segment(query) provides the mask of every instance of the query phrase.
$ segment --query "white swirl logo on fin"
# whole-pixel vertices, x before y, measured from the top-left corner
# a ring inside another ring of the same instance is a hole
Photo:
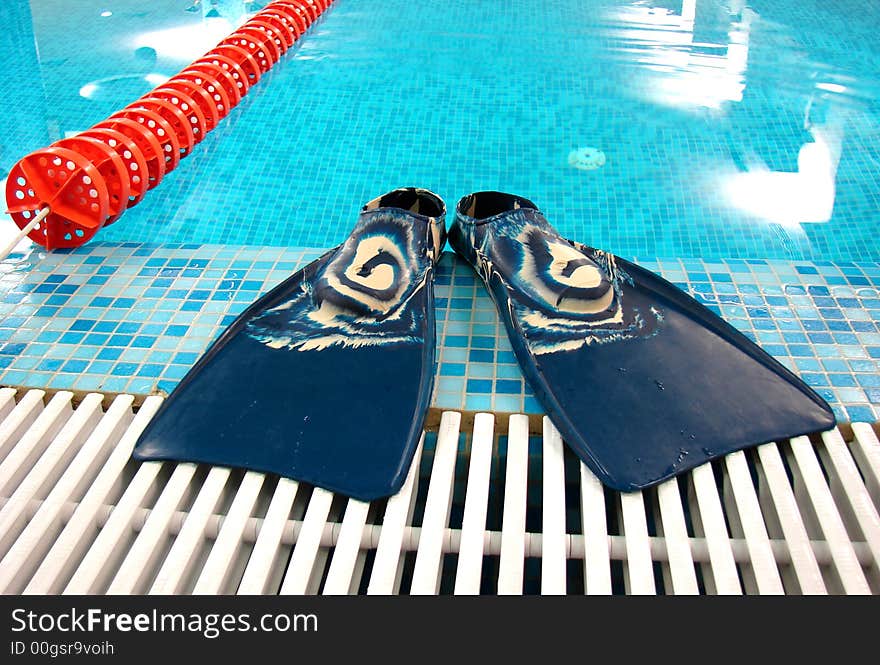
[[[541,354],[576,349],[586,345],[603,344],[653,336],[656,332],[663,314],[653,308],[646,314],[625,302],[622,285],[633,282],[616,264],[615,256],[561,239],[535,212],[517,211],[480,229],[481,239],[477,241],[478,266],[487,282],[495,274],[506,287],[511,314],[522,328],[526,342],[534,354]],[[492,248],[491,260],[484,248],[490,244]]]
[[[521,279],[530,283],[543,302],[561,312],[567,312],[575,314],[595,314],[606,311],[613,305],[614,291],[597,265],[572,246],[553,240],[546,240],[546,251],[549,255],[549,264],[541,268],[537,265],[535,256],[529,249],[529,238],[519,238],[525,245],[520,272]]]
[[[327,268],[322,278],[326,280],[328,285],[342,295],[357,301],[367,310],[379,314],[384,314],[398,302],[401,294],[408,286],[409,276],[406,270],[407,261],[394,238],[382,235],[363,238],[353,249],[353,257],[350,252],[341,252]]]
[[[393,211],[365,213],[359,226],[339,249],[310,277],[304,278],[296,295],[284,303],[266,311],[247,324],[247,332],[253,338],[272,348],[307,351],[325,349],[335,345],[354,348],[395,343],[413,343],[422,341],[423,306],[417,298],[430,278],[433,262],[425,251],[426,233],[418,233],[419,224],[410,216]]]

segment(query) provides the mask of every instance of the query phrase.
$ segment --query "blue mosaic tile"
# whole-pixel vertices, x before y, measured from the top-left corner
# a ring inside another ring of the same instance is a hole
[[[853,422],[871,422],[877,419],[876,413],[880,412],[880,408],[863,405],[848,405],[845,410],[847,419]]]
[[[473,394],[492,393],[492,382],[487,380],[475,379],[469,379],[467,382],[467,392]]]
[[[495,353],[491,350],[481,349],[471,349],[468,358],[470,362],[479,362],[490,363],[494,362]]]
[[[501,412],[520,412],[523,410],[522,405],[522,398],[518,395],[501,395],[495,394],[493,402],[493,410]]]
[[[490,411],[492,407],[492,400],[490,395],[476,394],[468,394],[466,398],[464,408],[468,410],[479,411]]]
[[[468,367],[467,375],[469,379],[491,379],[495,372],[494,366],[487,364],[470,364]],[[482,392],[480,387],[475,388],[469,384],[468,391],[473,388],[474,392]],[[476,383],[473,386],[481,386],[484,384]]]
[[[455,363],[442,363],[440,370],[440,376],[465,376],[466,365]]]
[[[495,392],[505,394],[521,394],[523,390],[522,382],[517,380],[507,380],[499,379],[495,381]]]

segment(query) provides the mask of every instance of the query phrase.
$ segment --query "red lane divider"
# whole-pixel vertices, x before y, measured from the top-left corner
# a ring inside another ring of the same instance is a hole
[[[190,69],[206,65],[218,68],[223,75],[217,80],[225,86],[228,79],[232,86],[227,88],[232,105],[236,105],[249,90],[250,86],[247,75],[239,64],[221,53],[217,53],[216,49],[191,64]]]
[[[95,166],[103,179],[108,191],[108,218],[104,223],[105,227],[117,220],[125,210],[129,202],[130,184],[130,177],[125,163],[115,150],[98,139],[78,135],[57,141],[54,145],[60,148],[66,148],[78,153]],[[85,192],[79,192],[82,197]]]
[[[62,147],[50,146],[27,155],[14,166],[7,177],[7,196],[8,210],[21,228],[31,224],[37,213],[48,207],[51,212],[41,222],[37,222],[31,235],[43,239],[43,246],[58,248],[77,247],[91,238],[104,224],[108,217],[109,196],[106,184],[97,167],[79,153]]]
[[[153,133],[146,127],[131,119],[115,116],[97,124],[93,129],[107,129],[118,132],[123,135],[134,143],[147,168],[147,177],[148,189],[152,189],[160,183],[166,172],[166,161],[163,151],[162,145]]]
[[[133,121],[140,125],[158,141],[161,147],[158,155],[164,163],[165,173],[170,172],[178,166],[182,151],[181,145],[174,127],[161,115],[153,109],[142,107],[129,106],[111,115],[108,120],[122,118]]]
[[[127,208],[140,202],[149,188],[149,169],[142,152],[134,141],[122,133],[111,129],[95,127],[79,133],[78,137],[87,137],[97,139],[114,150],[122,159],[128,173],[130,190]]]
[[[245,74],[244,78],[249,88],[259,82],[263,69],[255,56],[247,49],[238,44],[238,39],[233,32],[233,35],[227,38],[211,51],[208,56],[223,56],[237,65],[240,70]]]
[[[268,11],[261,15],[260,19],[251,19],[249,23],[269,25],[275,31],[284,42],[285,50],[293,46],[298,36],[291,21],[287,17],[274,12]]]
[[[241,99],[235,80],[226,70],[208,63],[194,63],[188,68],[179,73],[175,78],[165,84],[174,82],[178,84],[189,83],[206,93],[210,98],[217,113],[217,122],[226,116],[229,112]]]
[[[9,172],[6,188],[7,212],[30,239],[48,249],[77,247],[92,239],[99,229],[118,220],[125,210],[137,204],[211,131],[328,7],[333,0],[280,0],[270,3],[205,54],[164,83],[84,132],[58,141],[21,159]]]
[[[204,137],[207,130],[207,120],[199,105],[190,95],[182,91],[167,87],[163,84],[152,91],[143,99],[161,100],[179,109],[191,131],[195,144],[199,143]]]
[[[165,98],[173,103],[178,104],[175,98],[179,98],[182,109],[186,112],[186,105],[190,105],[200,124],[201,138],[215,127],[221,118],[222,97],[216,100],[212,94],[214,85],[208,82],[208,87],[203,87],[190,80],[178,77],[168,81],[155,89],[155,93],[165,95]]]
[[[286,40],[282,36],[282,32],[276,27],[264,20],[256,19],[252,19],[243,26],[251,30],[256,30],[258,34],[263,34],[267,36],[270,41],[270,47],[276,54],[276,63],[289,47]]]
[[[294,0],[288,1],[284,0],[280,0],[275,2],[270,5],[278,11],[283,12],[290,19],[296,22],[301,32],[305,32],[313,20],[310,13],[304,8],[304,4],[299,0]]]
[[[155,113],[167,122],[177,140],[180,158],[184,157],[190,153],[195,143],[195,137],[191,126],[186,116],[179,108],[168,102],[148,96],[140,98],[128,106],[125,110],[141,113],[148,110]],[[148,126],[153,127],[147,120]],[[138,119],[139,123],[145,121]],[[174,166],[175,169],[179,160]]]

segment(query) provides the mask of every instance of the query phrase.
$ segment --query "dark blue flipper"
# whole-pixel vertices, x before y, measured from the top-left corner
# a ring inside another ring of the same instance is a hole
[[[669,282],[638,266],[601,251],[561,238],[529,200],[496,192],[480,192],[461,199],[449,235],[450,244],[481,274],[496,304],[526,379],[567,443],[605,484],[623,491],[644,488],[730,452],[772,440],[828,429],[836,424],[833,412],[819,395],[745,336]]]
[[[395,493],[403,483],[420,437],[434,377],[435,323],[433,297],[433,267],[445,241],[445,204],[430,192],[410,188],[396,190],[366,205],[352,234],[344,244],[316,260],[254,303],[220,336],[175,389],[139,439],[134,451],[135,459],[194,461],[275,473],[367,501]]]

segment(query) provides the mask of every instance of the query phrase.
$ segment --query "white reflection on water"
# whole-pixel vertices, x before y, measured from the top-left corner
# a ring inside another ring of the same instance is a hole
[[[745,171],[725,176],[722,182],[722,187],[729,202],[734,206],[766,221],[779,224],[787,228],[793,228],[806,223],[822,223],[831,220],[836,192],[836,176],[843,138],[842,124],[835,114],[829,112],[824,123],[813,123],[809,117],[813,101],[812,97],[805,113],[805,129],[814,140],[799,147],[796,172],[773,171],[761,164],[751,166]]]
[[[84,98],[91,99],[115,98],[121,89],[138,91],[138,93],[145,93],[166,82],[170,78],[163,74],[153,72],[145,75],[137,74],[130,74],[108,77],[89,82],[80,88],[79,95]]]
[[[702,0],[639,0],[632,4],[611,9],[612,34],[619,42],[618,49],[635,68],[636,83],[632,86],[653,103],[686,111],[712,109],[718,122],[736,122],[729,113],[730,105],[742,102],[747,83],[750,33],[759,23],[760,17],[741,0],[718,3]],[[805,109],[803,129],[811,138],[798,147],[796,171],[774,171],[753,152],[751,163],[718,163],[717,186],[727,204],[753,217],[761,224],[778,224],[791,235],[802,235],[800,224],[828,222],[832,217],[836,193],[836,178],[844,132],[844,113],[834,100],[849,92],[847,86],[816,79],[813,84],[813,94]],[[810,113],[814,102],[825,107],[814,119]]]
[[[717,16],[704,17],[696,0],[682,0],[680,10],[654,6],[641,2],[613,9],[610,20],[627,27],[612,29],[611,34],[623,42],[632,62],[637,63],[649,81],[639,87],[647,91],[651,101],[670,106],[720,109],[725,102],[741,102],[746,83],[745,78],[748,56],[750,26],[755,15],[741,0],[733,0],[727,9],[725,40],[717,43],[695,40],[695,32],[701,21],[712,28],[711,32],[718,34]]]
[[[159,56],[188,63],[196,59],[214,47],[221,40],[233,31],[240,21],[234,23],[225,18],[209,18],[197,23],[191,23],[161,30],[146,32],[137,35],[132,42],[132,48],[138,48],[149,47],[154,49]]]

